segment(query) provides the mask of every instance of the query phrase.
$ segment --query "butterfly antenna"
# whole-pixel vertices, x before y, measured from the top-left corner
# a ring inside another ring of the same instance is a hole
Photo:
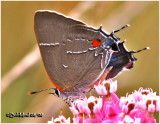
[[[111,35],[112,35],[124,29],[125,29],[125,28],[130,26],[131,25],[127,24],[121,28],[117,30],[113,30],[111,33]]]
[[[141,51],[150,49],[151,48],[147,47],[145,48],[144,48],[140,50],[136,51],[132,51],[132,53],[136,53],[141,52]]]
[[[41,90],[39,91],[31,92],[27,93],[30,95],[38,93],[44,91],[52,89],[56,90],[56,88],[48,88],[46,89]]]

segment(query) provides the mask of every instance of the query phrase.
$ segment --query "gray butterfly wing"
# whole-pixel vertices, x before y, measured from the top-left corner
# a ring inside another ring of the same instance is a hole
[[[43,58],[43,63],[48,74],[52,82],[59,88],[64,89],[64,82],[60,82],[63,77],[61,67],[59,67],[59,63],[61,62],[61,57],[62,45],[64,41],[64,36],[62,35],[66,33],[67,28],[73,25],[80,24],[80,25],[84,25],[83,23],[79,21],[75,21],[71,19],[67,19],[67,18],[59,14],[53,12],[45,11],[38,11],[35,13],[34,26],[34,27],[38,43],[41,52],[42,60]]]
[[[105,68],[107,65],[110,58],[111,53],[109,51],[105,51],[100,47],[93,48],[92,43],[93,39],[99,39],[103,41],[107,38],[104,34],[97,29],[92,28],[87,26],[83,22],[72,19],[59,14],[55,12],[43,11],[38,11],[35,15],[35,31],[41,54],[45,68],[50,78],[59,89],[63,90],[67,90],[71,89],[76,86],[80,89],[83,88],[85,89],[90,86],[94,84],[100,77],[103,73]]]
[[[108,38],[97,29],[90,28],[85,26],[81,26],[77,25],[78,26],[72,26],[68,31],[66,34],[66,36],[69,40],[70,38],[69,44],[67,41],[64,48],[66,53],[69,53],[67,54],[63,54],[63,62],[69,67],[66,69],[68,77],[65,78],[67,79],[70,77],[72,77],[72,81],[68,81],[67,83],[70,88],[72,88],[72,94],[78,95],[77,94],[77,92],[80,93],[88,91],[89,88],[95,83],[96,83],[99,78],[103,75],[105,67],[106,67],[110,59],[110,57],[112,53],[109,51],[105,51],[100,47],[94,48],[92,45],[92,43],[94,39],[98,39],[102,41],[104,41]],[[97,53],[98,55],[95,54]],[[74,85],[73,83],[74,81]]]

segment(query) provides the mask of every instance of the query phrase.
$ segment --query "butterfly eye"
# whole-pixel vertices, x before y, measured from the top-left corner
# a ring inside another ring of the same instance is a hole
[[[101,43],[100,39],[94,39],[92,43],[93,47],[97,47],[101,45]]]
[[[60,95],[60,91],[56,88],[55,87],[54,94],[55,95],[59,97]]]

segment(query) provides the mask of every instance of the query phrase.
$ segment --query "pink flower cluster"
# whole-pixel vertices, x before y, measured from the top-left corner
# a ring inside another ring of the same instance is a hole
[[[102,95],[102,99],[101,97],[97,98],[98,97],[90,96],[89,98],[85,97],[77,99],[72,103],[71,102],[71,107],[69,107],[74,116],[73,121],[73,123],[156,123],[156,121],[153,115],[154,111],[160,111],[160,96],[155,95],[157,94],[151,90],[153,89],[145,89],[141,88],[137,91],[135,90],[132,94],[125,96],[127,97],[122,97],[119,99],[117,95],[115,93],[117,89],[117,81],[113,82],[112,80],[106,80],[93,87],[99,95]],[[70,123],[70,118],[66,119],[62,114],[58,118],[54,119],[51,120],[53,121],[48,121],[48,123]]]

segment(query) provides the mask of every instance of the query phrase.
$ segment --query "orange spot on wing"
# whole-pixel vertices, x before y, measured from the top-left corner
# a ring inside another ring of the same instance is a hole
[[[132,68],[133,64],[131,61],[130,63],[128,63],[125,67],[128,69]]]
[[[92,43],[93,47],[97,47],[101,45],[101,41],[97,39],[94,39]]]

